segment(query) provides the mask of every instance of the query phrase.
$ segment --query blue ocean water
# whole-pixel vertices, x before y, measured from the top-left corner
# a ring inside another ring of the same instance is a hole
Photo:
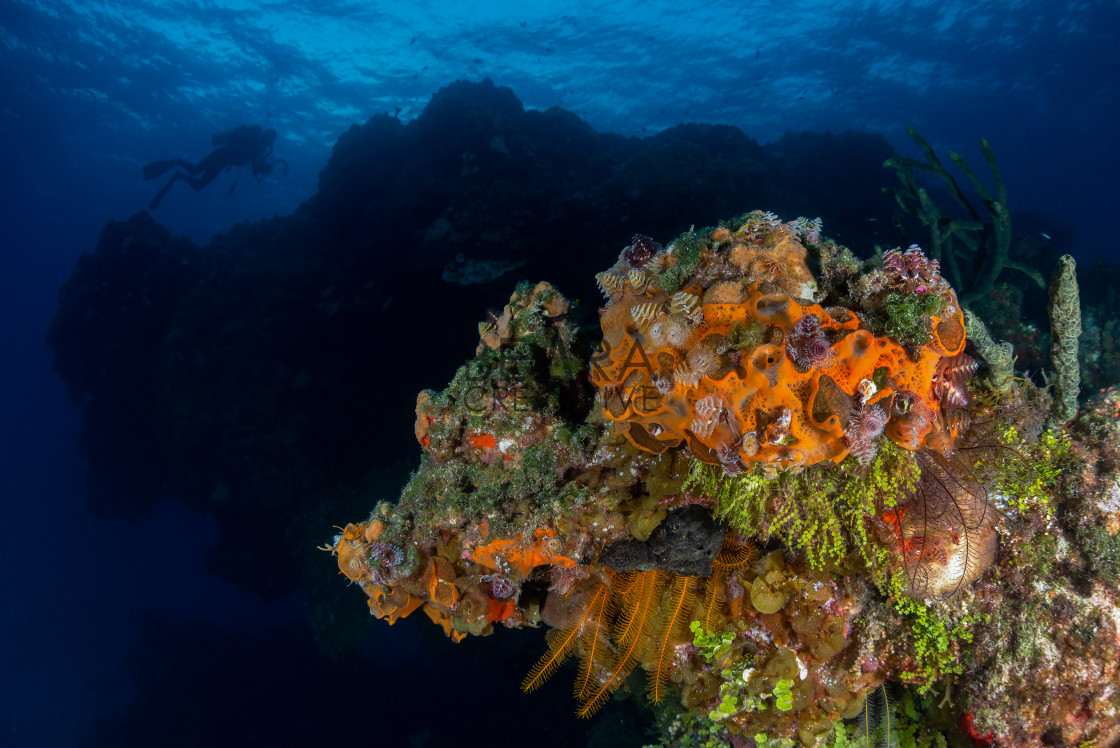
[[[314,645],[308,619],[321,613],[300,585],[298,563],[259,555],[231,560],[221,541],[255,533],[258,516],[227,513],[184,495],[186,487],[151,479],[147,452],[126,440],[78,444],[129,429],[82,430],[81,412],[54,371],[44,336],[58,305],[57,291],[109,220],[124,221],[147,207],[160,182],[143,182],[140,167],[159,158],[200,158],[210,150],[210,134],[248,122],[278,130],[275,152],[290,169],[262,179],[227,172],[198,193],[178,184],[152,218],[200,246],[237,225],[291,214],[315,195],[335,142],[376,114],[386,131],[416,122],[436,92],[458,80],[508,87],[527,111],[567,110],[593,131],[642,140],[684,123],[728,124],[765,147],[791,132],[876,134],[904,155],[919,156],[906,131],[914,126],[941,154],[953,149],[980,165],[979,141],[986,137],[996,152],[1014,208],[1066,226],[1060,251],[1120,261],[1112,219],[1120,199],[1117,138],[1120,5],[1115,2],[850,2],[564,3],[172,2],[5,2],[0,5],[0,224],[4,415],[0,420],[0,495],[8,512],[1,526],[0,745],[151,745],[162,727],[166,744],[217,744],[252,734],[281,744],[317,745],[382,729],[387,745],[484,745],[505,730],[536,729],[547,746],[606,741],[607,728],[574,721],[563,683],[529,698],[517,692],[518,675],[535,659],[540,632],[505,633],[455,647],[412,620],[363,632],[357,649],[335,660]],[[408,411],[417,388],[441,385],[469,349],[469,328],[460,343],[422,353],[401,375],[401,402],[385,429],[409,438]],[[392,266],[396,278],[369,291],[381,326],[408,325],[416,310],[403,299],[427,292],[415,262]],[[123,482],[90,483],[89,456],[116,461],[118,480],[134,462],[142,497],[117,500]],[[369,463],[391,483],[409,470],[407,452],[388,447]],[[620,745],[642,743],[628,712],[609,713]],[[511,277],[489,287],[490,304],[470,296],[468,319],[505,300]],[[424,189],[423,169],[385,192]],[[631,234],[604,224],[581,230],[619,233],[610,243],[623,245]],[[359,516],[343,509],[327,514],[339,522]],[[332,521],[308,532],[329,539]],[[253,568],[256,583],[228,571]]]

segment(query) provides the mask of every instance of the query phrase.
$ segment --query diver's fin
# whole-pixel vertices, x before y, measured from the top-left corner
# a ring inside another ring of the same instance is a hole
[[[143,167],[143,179],[150,180],[158,177],[175,166],[178,161],[174,159],[153,162]]]
[[[180,173],[178,171],[160,190],[154,197],[150,204],[149,209],[154,211],[158,208],[163,199],[170,190],[176,180],[175,176]]]
[[[238,169],[238,171],[232,184],[229,189],[228,194],[233,195],[239,179],[243,171],[243,167]]]

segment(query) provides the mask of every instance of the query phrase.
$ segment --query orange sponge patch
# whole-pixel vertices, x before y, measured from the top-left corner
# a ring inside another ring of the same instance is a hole
[[[931,340],[915,351],[865,329],[854,313],[835,307],[828,309],[792,294],[814,286],[804,272],[804,254],[789,225],[778,223],[763,227],[749,222],[738,233],[717,229],[699,254],[701,260],[681,291],[669,295],[650,283],[639,289],[627,283],[617,284],[601,317],[604,341],[593,361],[592,378],[600,393],[604,415],[637,447],[656,454],[686,444],[696,458],[736,473],[755,461],[778,467],[799,468],[828,460],[839,462],[855,448],[861,460],[874,453],[873,440],[886,430],[887,436],[908,449],[922,448],[931,436],[944,436],[938,426],[941,398],[934,383],[945,359],[959,354],[964,346],[963,317],[952,289],[940,289],[945,313],[931,322]],[[774,257],[786,258],[780,264],[760,266]]]
[[[493,449],[497,446],[497,442],[494,436],[490,434],[479,434],[468,436],[467,439],[468,443],[473,447],[480,449]]]
[[[547,564],[570,567],[577,565],[574,560],[561,554],[562,545],[554,533],[538,527],[531,543],[526,543],[518,539],[497,539],[485,545],[475,548],[470,554],[473,561],[496,571],[507,573],[514,569],[518,571],[521,578],[527,577],[534,567]]]

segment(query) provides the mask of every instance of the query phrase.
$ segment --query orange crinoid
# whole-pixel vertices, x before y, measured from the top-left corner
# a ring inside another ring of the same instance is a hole
[[[929,339],[923,345],[906,347],[888,337],[875,335],[854,312],[838,307],[825,308],[798,295],[814,292],[800,236],[806,232],[804,219],[788,223],[758,212],[749,214],[736,231],[725,227],[672,244],[639,268],[629,267],[625,255],[598,279],[609,300],[601,315],[603,346],[592,362],[592,380],[599,390],[604,414],[638,448],[657,453],[685,444],[696,458],[736,473],[755,462],[796,469],[828,460],[838,462],[850,453],[867,462],[881,433],[909,450],[951,446],[956,431],[941,414],[946,389],[937,385],[946,361],[962,352],[965,342],[963,316],[954,292],[948,286],[927,291],[939,296],[940,315],[928,319]]]

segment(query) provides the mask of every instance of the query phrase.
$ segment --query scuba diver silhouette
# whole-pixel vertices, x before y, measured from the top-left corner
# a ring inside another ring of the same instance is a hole
[[[150,209],[155,211],[176,181],[184,181],[197,191],[207,186],[221,173],[235,167],[249,166],[258,183],[266,176],[271,175],[274,165],[283,164],[284,177],[289,173],[286,160],[270,158],[277,133],[274,129],[264,129],[259,125],[242,125],[230,130],[215,134],[211,138],[212,145],[220,146],[198,162],[193,164],[182,159],[173,159],[153,162],[142,167],[145,181],[153,179],[176,167],[180,167],[152,200]],[[240,175],[240,170],[228,192],[233,193]]]

